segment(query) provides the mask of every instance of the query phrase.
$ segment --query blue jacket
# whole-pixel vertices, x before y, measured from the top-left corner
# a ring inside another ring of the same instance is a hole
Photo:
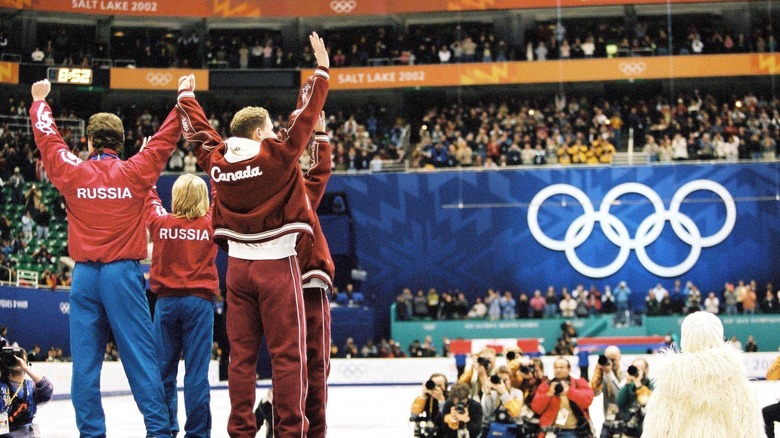
[[[0,381],[0,412],[7,412],[8,414],[11,434],[0,435],[0,437],[16,437],[20,435],[14,433],[15,430],[31,425],[37,411],[37,406],[45,403],[51,400],[53,393],[53,385],[45,376],[37,385],[28,379],[25,379],[17,394],[18,386],[14,383],[6,381]]]

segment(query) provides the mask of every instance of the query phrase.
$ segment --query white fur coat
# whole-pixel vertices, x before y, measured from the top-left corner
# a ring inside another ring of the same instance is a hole
[[[642,438],[766,438],[761,410],[748,383],[740,351],[728,343],[720,346],[693,353],[665,353],[656,363],[655,388],[647,403]]]

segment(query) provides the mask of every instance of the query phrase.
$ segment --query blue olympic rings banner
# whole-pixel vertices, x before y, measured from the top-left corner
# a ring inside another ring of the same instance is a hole
[[[561,168],[527,167],[506,170],[450,171],[399,174],[333,175],[327,190],[346,192],[356,230],[357,258],[369,276],[363,287],[386,310],[403,287],[417,288],[458,289],[473,297],[484,295],[487,288],[532,293],[549,285],[572,288],[578,284],[615,287],[623,279],[633,291],[632,302],[640,306],[648,290],[660,282],[669,290],[675,279],[692,280],[703,292],[723,290],[723,282],[755,279],[761,288],[768,282],[780,283],[780,163],[698,164]]]

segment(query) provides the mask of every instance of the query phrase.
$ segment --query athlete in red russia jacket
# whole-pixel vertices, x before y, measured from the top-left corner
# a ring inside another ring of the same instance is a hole
[[[145,209],[146,222],[154,244],[150,277],[151,290],[159,297],[182,296],[196,296],[210,301],[217,296],[219,285],[218,273],[215,261],[217,249],[211,239],[213,230],[211,225],[212,213],[211,208],[204,216],[193,219],[179,218],[167,212],[162,205],[156,189],[152,188],[147,198]],[[165,254],[166,262],[162,262],[162,254]]]
[[[70,255],[76,262],[99,262],[106,263],[118,260],[140,260],[147,257],[146,230],[143,214],[144,203],[147,195],[161,173],[181,134],[180,124],[175,110],[171,111],[158,131],[143,150],[126,161],[117,158],[113,151],[104,148],[102,156],[91,156],[89,160],[83,161],[71,153],[56,127],[51,110],[45,101],[35,101],[30,108],[30,116],[36,143],[49,178],[66,199],[68,220],[68,244]]]
[[[327,67],[318,67],[301,87],[297,117],[288,130],[289,137],[284,140],[277,138],[266,138],[259,145],[259,152],[253,157],[235,162],[229,162],[229,152],[258,147],[257,141],[245,138],[233,137],[223,142],[218,133],[213,129],[192,92],[183,92],[179,97],[177,106],[182,120],[182,128],[186,140],[195,145],[198,163],[210,176],[219,194],[215,203],[213,221],[215,242],[225,249],[227,240],[243,243],[261,243],[293,233],[313,234],[314,213],[305,192],[303,178],[297,161],[308,143],[316,121],[324,105],[329,88]]]
[[[306,243],[307,239],[302,239],[296,247],[301,269],[304,288],[311,279],[317,278],[325,282],[330,290],[332,286],[332,281],[335,271],[335,267],[317,215],[315,213],[315,222],[313,227],[314,237],[314,245]],[[327,134],[323,132],[317,132],[310,147],[311,165],[308,171],[304,174],[306,193],[312,205],[312,209],[316,212],[324,194],[331,172],[332,161],[330,144]]]

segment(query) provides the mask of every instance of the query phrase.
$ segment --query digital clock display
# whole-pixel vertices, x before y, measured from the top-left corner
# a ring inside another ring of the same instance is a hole
[[[50,82],[55,83],[69,84],[88,85],[92,83],[92,69],[86,68],[53,67],[48,69],[48,78]]]

